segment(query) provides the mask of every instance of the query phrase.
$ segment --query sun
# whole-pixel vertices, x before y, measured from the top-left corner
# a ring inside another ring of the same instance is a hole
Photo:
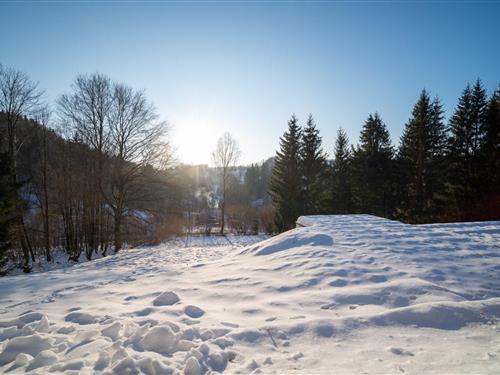
[[[196,164],[212,164],[211,154],[215,146],[218,135],[218,128],[210,118],[209,116],[198,113],[190,113],[185,115],[177,116],[173,124],[173,143],[177,153],[177,157],[181,163]]]

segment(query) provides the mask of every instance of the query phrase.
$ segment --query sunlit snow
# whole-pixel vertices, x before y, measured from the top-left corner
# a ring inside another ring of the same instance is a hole
[[[158,246],[126,250],[116,255],[59,270],[28,275],[10,276],[0,279],[0,372],[8,373],[151,374],[228,374],[435,373],[500,373],[500,222],[423,225],[414,226],[366,215],[301,217],[298,228],[271,238],[240,236],[200,238],[171,242]]]

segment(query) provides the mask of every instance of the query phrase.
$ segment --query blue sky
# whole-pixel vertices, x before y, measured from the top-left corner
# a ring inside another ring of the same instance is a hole
[[[225,131],[230,131],[239,142],[243,152],[241,163],[257,162],[273,155],[292,112],[304,122],[309,113],[313,114],[323,137],[326,150],[332,152],[335,135],[339,125],[347,131],[352,143],[356,143],[362,124],[369,113],[378,111],[388,126],[395,144],[422,88],[441,98],[449,116],[465,84],[480,77],[490,92],[500,81],[500,2],[407,2],[403,1],[367,2],[304,1],[244,2],[175,2],[147,1],[11,2],[1,2],[0,62],[25,71],[45,89],[50,101],[68,90],[77,74],[99,71],[114,79],[144,90],[154,102],[161,116],[172,125],[171,137],[181,162],[208,163],[217,138]]]

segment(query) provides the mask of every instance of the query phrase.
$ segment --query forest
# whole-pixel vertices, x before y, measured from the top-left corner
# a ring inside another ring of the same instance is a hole
[[[292,116],[288,123],[288,128],[281,139],[269,188],[276,214],[276,226],[281,231],[292,229],[299,215],[330,214],[370,214],[414,224],[441,222],[454,222],[492,220],[500,220],[500,86],[489,97],[479,78],[474,85],[466,85],[448,122],[446,122],[442,104],[438,97],[432,99],[426,90],[422,90],[405,125],[397,147],[394,146],[387,127],[378,113],[370,114],[361,128],[358,145],[352,147],[344,130],[338,130],[334,148],[334,159],[329,161],[313,118],[309,117],[304,127],[300,126],[296,117]]]
[[[275,156],[251,166],[237,166],[239,150],[237,143],[230,134],[225,134],[214,147],[213,166],[205,165],[185,165],[177,161],[169,138],[169,125],[159,117],[155,108],[144,92],[97,73],[77,76],[67,92],[49,105],[38,83],[17,69],[0,65],[0,270],[6,265],[30,272],[32,264],[42,257],[49,263],[55,251],[63,251],[72,262],[115,253],[124,247],[158,243],[172,236],[185,234],[274,233],[292,229],[299,215],[362,213],[376,215],[409,223],[420,223],[500,219],[500,89],[488,95],[480,80],[465,87],[453,113],[447,122],[439,98],[432,99],[426,90],[421,92],[396,147],[386,127],[379,113],[369,115],[362,127],[357,145],[351,145],[344,130],[339,129],[333,150],[333,158],[329,158],[312,115],[301,125],[295,114],[290,119]]]

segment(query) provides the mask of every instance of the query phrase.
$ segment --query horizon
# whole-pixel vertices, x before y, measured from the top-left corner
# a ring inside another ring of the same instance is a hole
[[[294,112],[302,125],[312,112],[324,143],[325,150],[331,159],[337,129],[341,127],[347,132],[351,145],[357,143],[361,127],[369,113],[378,112],[390,131],[393,144],[397,145],[403,128],[422,89],[441,99],[448,120],[465,85],[480,78],[489,94],[497,87],[500,52],[495,46],[498,36],[496,23],[500,16],[500,4],[491,2],[471,3],[362,2],[356,3],[332,2],[201,2],[103,2],[41,2],[1,2],[0,7],[5,16],[4,28],[15,31],[1,39],[7,53],[2,58],[2,64],[23,70],[41,84],[52,107],[57,97],[67,92],[78,74],[101,72],[116,80],[145,91],[163,119],[172,126],[171,139],[178,161],[185,164],[212,164],[210,153],[215,147],[217,138],[227,131],[239,142],[243,153],[238,165],[261,162],[274,155],[290,117]],[[20,16],[30,27],[15,27]]]

